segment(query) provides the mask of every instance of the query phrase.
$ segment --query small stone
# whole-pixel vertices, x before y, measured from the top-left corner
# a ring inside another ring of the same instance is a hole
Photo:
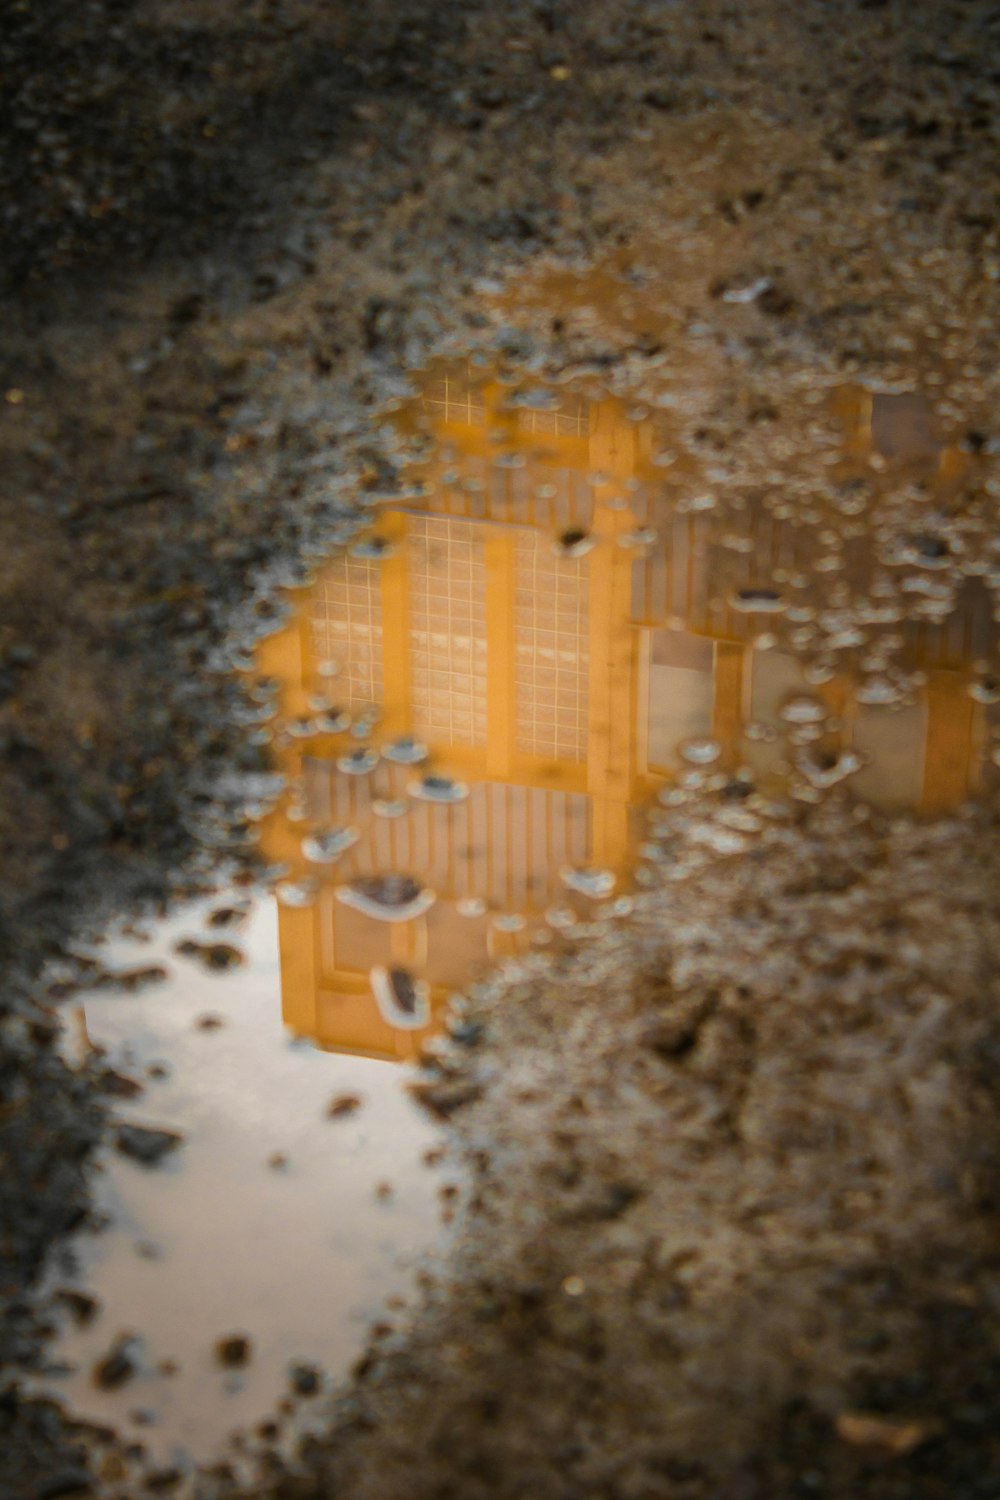
[[[97,983],[95,987],[120,990],[127,993],[134,993],[150,984],[161,983],[168,978],[167,970],[159,965],[148,965],[106,974]]]
[[[208,926],[216,928],[240,925],[246,918],[246,911],[235,907],[223,907],[212,912],[208,918]]]
[[[198,1017],[195,1024],[198,1029],[204,1031],[212,1031],[220,1029],[225,1026],[225,1018],[217,1013],[206,1013]]]
[[[215,971],[223,971],[236,967],[244,962],[244,955],[240,950],[229,944],[218,942],[203,943],[188,939],[177,943],[175,950],[179,955],[191,958],[201,963],[205,968]]]
[[[145,1166],[157,1165],[163,1157],[180,1146],[184,1138],[180,1133],[128,1124],[118,1125],[115,1135],[115,1144],[120,1153]]]
[[[373,994],[381,1016],[389,1025],[406,1029],[419,1029],[430,1021],[430,992],[428,986],[402,966],[396,965],[389,968],[376,966],[371,970],[370,979]]]
[[[740,801],[752,795],[754,788],[753,782],[737,777],[727,781],[719,792],[720,799],[726,802]]]
[[[596,539],[589,533],[581,528],[574,527],[564,531],[557,537],[554,549],[557,555],[570,559],[584,556],[596,546]]]
[[[71,1289],[60,1289],[55,1293],[56,1302],[68,1309],[75,1322],[82,1327],[89,1325],[96,1316],[100,1306],[99,1300],[90,1295]]]
[[[408,793],[419,800],[443,803],[453,803],[465,800],[469,794],[469,789],[466,783],[445,776],[429,774],[417,781],[409,783],[407,789]]]
[[[463,1047],[472,1048],[478,1045],[485,1036],[485,1027],[482,1022],[474,1020],[452,1022],[448,1028],[448,1033],[452,1041]]]
[[[135,1098],[143,1092],[143,1086],[139,1081],[111,1069],[106,1069],[101,1072],[99,1083],[103,1092],[118,1098]]]
[[[847,1411],[838,1415],[835,1421],[835,1429],[839,1438],[850,1446],[865,1449],[891,1457],[904,1457],[923,1444],[933,1433],[933,1427],[925,1422],[894,1419],[875,1414]]]
[[[970,684],[968,688],[969,695],[976,701],[986,705],[993,705],[1000,702],[1000,681],[991,677],[985,677]]]
[[[268,1159],[267,1164],[270,1169],[278,1171],[287,1169],[290,1160],[284,1152],[274,1152]]]
[[[457,1110],[479,1099],[482,1094],[482,1086],[474,1080],[465,1081],[458,1079],[415,1083],[410,1086],[410,1092],[432,1115],[439,1119],[446,1120]]]
[[[616,878],[613,871],[591,867],[566,865],[560,869],[560,879],[567,888],[590,898],[597,899],[610,895],[616,883]]]
[[[92,1372],[94,1384],[104,1390],[113,1390],[122,1386],[137,1373],[138,1365],[136,1357],[138,1342],[132,1334],[120,1334],[114,1341],[107,1352],[95,1365]]]
[[[224,1337],[218,1340],[215,1346],[215,1355],[218,1362],[225,1367],[231,1369],[241,1368],[249,1364],[252,1354],[252,1345],[250,1339],[244,1335],[238,1334]]]
[[[733,608],[746,613],[780,613],[787,607],[786,601],[776,590],[765,588],[745,588],[738,590],[730,602]]]
[[[321,1374],[317,1367],[306,1363],[295,1362],[291,1365],[289,1371],[289,1380],[293,1393],[300,1397],[309,1397],[315,1395],[320,1388],[321,1380]]]
[[[371,748],[355,750],[339,757],[336,763],[338,770],[345,774],[358,776],[367,775],[375,769],[379,761],[378,755]]]
[[[374,559],[387,558],[392,555],[394,548],[389,538],[377,535],[373,535],[353,543],[348,550],[351,557],[370,560]]]
[[[359,835],[358,830],[350,827],[337,827],[317,831],[302,840],[302,851],[308,861],[318,864],[326,864],[333,863],[348,849],[358,842]]]
[[[417,764],[426,759],[428,755],[428,748],[424,743],[411,736],[402,736],[382,748],[383,758],[391,762],[406,765]]]
[[[328,1118],[344,1118],[354,1114],[361,1108],[362,1100],[359,1095],[351,1093],[343,1093],[332,1097],[328,1105],[326,1113]]]
[[[421,887],[411,876],[395,873],[360,877],[347,886],[338,889],[337,896],[340,901],[378,919],[388,921],[404,921],[424,914],[435,901],[434,892]]]

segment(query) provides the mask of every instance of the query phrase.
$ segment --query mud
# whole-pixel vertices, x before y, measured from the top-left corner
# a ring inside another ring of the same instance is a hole
[[[372,1350],[337,1407],[335,1437],[306,1445],[299,1467],[257,1494],[743,1496],[996,1494],[996,1222],[993,1057],[997,1044],[995,978],[997,837],[993,821],[974,815],[926,829],[885,823],[842,804],[771,829],[750,859],[710,857],[692,836],[727,805],[695,794],[662,837],[671,862],[622,934],[611,925],[566,948],[555,968],[481,987],[425,1086],[430,1098],[473,1097],[450,1115],[475,1177],[465,1208],[464,1242],[413,1328],[389,1352]]]
[[[490,278],[546,256],[587,257],[646,247],[619,271],[641,282],[651,253],[675,304],[674,339],[727,376],[711,400],[697,381],[689,426],[723,486],[781,482],[787,451],[761,437],[808,378],[865,380],[889,394],[923,389],[940,443],[961,457],[938,492],[915,472],[882,536],[932,549],[958,527],[976,576],[994,586],[997,229],[995,12],[987,4],[621,6],[367,7],[364,17],[317,6],[150,4],[18,7],[4,28],[2,455],[1,939],[4,957],[4,1361],[39,1361],[38,1318],[22,1299],[47,1245],[88,1211],[84,1161],[102,1115],[98,1079],[66,1069],[53,1052],[60,987],[36,982],[43,959],[120,908],[155,908],[175,889],[197,888],[220,851],[246,858],[240,774],[264,763],[239,721],[243,692],[225,669],[302,557],[348,535],[357,489],[392,486],[394,442],[364,419],[428,354],[488,347],[514,361],[584,362],[641,384],[644,363],[671,349],[629,318],[564,323],[555,282],[518,312],[484,310]],[[969,1051],[990,1043],[984,946],[993,942],[991,834],[973,819],[929,833],[862,834],[861,868],[891,868],[935,940],[889,956],[905,994],[927,970],[955,1025],[933,1048],[934,1087],[907,1101],[914,1121],[950,1120],[932,1137],[939,1173],[925,1191],[923,1141],[897,1098],[857,1124],[859,1148],[826,1144],[830,1121],[800,1148],[835,1195],[855,1191],[853,1155],[876,1154],[864,1132],[885,1130],[886,1249],[820,1237],[811,1260],[792,1231],[789,1323],[770,1317],[774,1263],[756,1262],[741,1313],[729,1292],[695,1303],[690,1341],[716,1353],[717,1383],[687,1384],[695,1356],[634,1348],[632,1323],[609,1319],[623,1349],[611,1360],[574,1289],[553,1303],[587,1315],[565,1335],[525,1308],[444,1293],[369,1401],[361,1383],[340,1423],[377,1424],[382,1443],[341,1430],[312,1455],[303,1494],[333,1478],[359,1493],[465,1494],[529,1485],[546,1493],[990,1495],[998,1488],[986,1190],[996,1113]],[[11,1386],[1,1409],[11,1496],[86,1492],[85,1462],[53,1409],[25,1402]],[[589,1267],[539,1191],[519,1195],[493,1254],[531,1263],[530,1245],[587,1286]],[[879,1308],[870,1385],[836,1332],[809,1332],[829,1355],[798,1352],[824,1295],[849,1320],[855,1307],[841,1274],[855,1264]],[[727,1145],[725,1110],[707,1153],[720,1174],[707,1202],[688,1206],[701,1244],[732,1231],[744,1145]],[[646,1161],[629,1216],[649,1214],[647,1240],[668,1237],[683,1176]],[[772,1038],[795,1108],[822,1112],[811,1081],[818,1022],[799,1043]],[[880,1058],[906,1014],[885,1000],[850,1076],[884,1079]],[[529,1346],[548,1383],[530,1408],[507,1411],[496,1392],[533,1385],[515,1372]],[[593,1083],[613,1053],[572,1029],[558,1034]],[[591,1282],[609,1264],[617,1219],[595,1219],[586,1240]],[[760,1317],[760,1365],[733,1374],[736,1330]],[[650,1455],[661,1388],[684,1431]],[[822,870],[845,835],[833,825],[805,846]],[[585,1437],[567,1437],[567,1382],[579,1391]],[[552,1027],[525,1032],[543,1066],[553,1047]],[[495,1082],[478,1109],[488,1158]],[[626,1363],[644,1401],[619,1403]],[[761,931],[782,933],[788,891]],[[635,1048],[615,1062],[624,1080],[645,1054]],[[839,1003],[832,979],[809,1015]],[[517,1140],[520,1102],[503,1116]],[[466,1349],[476,1379],[458,1378]]]

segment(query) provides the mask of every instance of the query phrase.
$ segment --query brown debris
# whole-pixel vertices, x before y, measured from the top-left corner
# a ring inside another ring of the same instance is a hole
[[[95,1385],[104,1390],[116,1390],[134,1377],[139,1368],[137,1359],[138,1341],[134,1335],[124,1333],[117,1336],[107,1352],[94,1366],[92,1376]]]
[[[164,1129],[147,1127],[131,1124],[119,1124],[115,1131],[115,1144],[119,1152],[144,1166],[150,1167],[158,1164],[164,1157],[177,1150],[184,1140],[182,1133]]]
[[[218,1363],[230,1369],[242,1368],[250,1362],[252,1355],[252,1342],[245,1334],[235,1334],[220,1338],[215,1345],[215,1356]]]
[[[341,1093],[332,1097],[327,1107],[326,1114],[328,1118],[337,1119],[346,1118],[355,1114],[361,1108],[363,1101],[359,1095],[352,1093]]]
[[[875,1414],[849,1411],[838,1415],[834,1424],[838,1436],[850,1446],[893,1458],[905,1457],[924,1443],[938,1430],[936,1425],[922,1421],[894,1419]]]

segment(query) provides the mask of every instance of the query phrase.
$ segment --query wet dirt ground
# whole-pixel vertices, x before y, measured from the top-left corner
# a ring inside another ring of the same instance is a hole
[[[89,1213],[88,1155],[108,1127],[109,1078],[99,1059],[68,1067],[55,1046],[68,981],[43,963],[120,912],[156,912],[170,895],[200,894],[225,856],[246,860],[246,784],[270,755],[248,735],[239,667],[281,584],[350,535],[358,499],[392,493],[406,446],[382,413],[433,353],[576,377],[641,404],[660,396],[673,422],[673,505],[711,500],[737,560],[759,508],[806,538],[784,576],[726,582],[780,594],[808,579],[792,645],[821,681],[851,653],[851,671],[907,694],[906,627],[937,629],[996,586],[997,14],[988,4],[703,5],[380,7],[226,7],[163,3],[15,8],[3,34],[2,636],[3,1256],[3,1480],[11,1497],[136,1491],[114,1434],[77,1434],[24,1380],[45,1356],[44,1312],[28,1298],[48,1247]],[[921,824],[798,799],[793,817],[720,854],[714,827],[724,790],[697,787],[662,815],[676,880],[657,862],[628,929],[571,935],[554,971],[516,973],[474,994],[465,1030],[425,1088],[472,1170],[459,1250],[387,1350],[367,1355],[298,1460],[264,1456],[253,1494],[990,1497],[999,1491],[995,1282],[996,835],[988,780],[973,811]],[[852,470],[842,447],[866,421],[828,416],[837,391],[872,401]],[[987,702],[994,643],[968,660]],[[235,1485],[221,1473],[197,1481],[205,1496]]]

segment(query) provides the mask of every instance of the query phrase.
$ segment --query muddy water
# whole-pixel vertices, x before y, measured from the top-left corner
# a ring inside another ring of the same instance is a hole
[[[333,1379],[347,1371],[367,1324],[439,1236],[434,1127],[408,1099],[406,1069],[476,977],[598,919],[627,920],[633,890],[644,882],[650,810],[698,785],[723,788],[730,807],[712,835],[724,854],[746,848],[763,804],[772,810],[847,792],[894,813],[937,814],[978,794],[996,761],[996,628],[990,585],[946,511],[972,460],[944,434],[923,394],[833,379],[796,395],[800,445],[771,441],[769,465],[734,496],[724,446],[706,439],[693,396],[646,339],[640,368],[611,379],[599,360],[577,359],[566,374],[462,361],[425,371],[415,397],[399,403],[382,438],[398,460],[401,482],[367,481],[371,526],[297,594],[283,628],[262,643],[249,679],[254,738],[271,746],[283,781],[256,814],[274,893],[234,891],[180,913],[144,944],[113,943],[101,960],[111,970],[162,962],[169,978],[131,995],[109,987],[81,999],[81,1045],[100,1047],[144,1092],[121,1105],[121,1117],[183,1133],[184,1140],[153,1170],[112,1151],[103,1159],[98,1194],[110,1227],[78,1245],[77,1283],[100,1299],[97,1318],[62,1338],[63,1389],[80,1413],[121,1423],[159,1457],[209,1457],[232,1427],[265,1420],[287,1392],[290,1361],[317,1361]],[[136,1335],[135,1371],[112,1391],[95,1385],[94,1368],[121,1331]],[[217,1340],[238,1333],[252,1340],[251,1360],[235,1370],[219,1363]],[[765,293],[733,283],[720,293],[739,308]],[[893,510],[896,493],[924,501]]]
[[[293,1368],[305,1364],[340,1376],[355,1358],[367,1325],[385,1314],[385,1297],[405,1292],[421,1252],[440,1237],[438,1193],[445,1178],[425,1160],[438,1146],[438,1133],[407,1096],[401,1071],[364,1055],[327,1056],[289,1036],[281,1023],[278,931],[274,900],[238,890],[184,907],[145,942],[119,937],[96,951],[106,969],[105,985],[80,1001],[72,1047],[103,1048],[128,1093],[116,1110],[122,1121],[173,1133],[180,1139],[153,1167],[113,1149],[104,1154],[96,1182],[96,1205],[108,1226],[74,1242],[75,1268],[53,1267],[50,1286],[79,1289],[98,1300],[94,1318],[69,1324],[55,1356],[69,1368],[57,1386],[81,1417],[118,1425],[159,1463],[217,1454],[230,1431],[279,1414],[279,1402],[293,1395]],[[125,1335],[130,1371],[120,1382],[100,1366]],[[248,1359],[228,1366],[220,1357],[219,1341],[236,1336],[250,1339]],[[129,976],[152,965],[166,969],[168,978],[131,992]]]

